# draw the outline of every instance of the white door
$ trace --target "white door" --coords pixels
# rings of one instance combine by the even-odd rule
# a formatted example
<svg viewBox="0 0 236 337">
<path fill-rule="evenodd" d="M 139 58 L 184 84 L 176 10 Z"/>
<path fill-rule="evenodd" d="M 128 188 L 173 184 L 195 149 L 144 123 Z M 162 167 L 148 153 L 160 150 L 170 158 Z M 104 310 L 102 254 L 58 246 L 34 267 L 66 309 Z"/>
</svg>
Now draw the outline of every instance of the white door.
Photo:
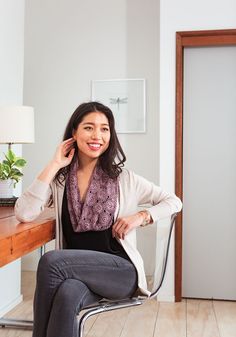
<svg viewBox="0 0 236 337">
<path fill-rule="evenodd" d="M 227 46 L 225 47 L 217 47 L 185 48 L 184 59 L 184 99 L 183 142 L 183 197 L 184 206 L 183 213 L 183 297 L 225 299 L 236 300 L 236 46 Z"/>
</svg>

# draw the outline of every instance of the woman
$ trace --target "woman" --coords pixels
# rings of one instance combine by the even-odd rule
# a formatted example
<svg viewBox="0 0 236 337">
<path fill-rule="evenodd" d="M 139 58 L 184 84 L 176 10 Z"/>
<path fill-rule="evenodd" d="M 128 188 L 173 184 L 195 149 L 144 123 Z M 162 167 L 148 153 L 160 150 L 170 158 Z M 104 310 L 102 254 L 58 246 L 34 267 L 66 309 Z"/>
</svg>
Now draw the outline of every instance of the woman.
<svg viewBox="0 0 236 337">
<path fill-rule="evenodd" d="M 16 217 L 21 221 L 30 221 L 37 217 L 47 204 L 53 205 L 55 209 L 56 225 L 56 250 L 46 253 L 40 260 L 37 273 L 37 283 L 34 301 L 34 337 L 68 337 L 77 335 L 77 324 L 76 315 L 83 306 L 90 304 L 104 297 L 114 299 L 129 297 L 138 289 L 143 293 L 148 294 L 142 259 L 136 248 L 136 228 L 148 224 L 177 212 L 181 210 L 181 202 L 175 195 L 167 193 L 157 186 L 130 171 L 122 169 L 124 163 L 126 159 L 116 134 L 113 114 L 109 108 L 98 102 L 82 103 L 74 112 L 69 121 L 64 134 L 64 141 L 59 145 L 53 158 L 33 183 L 18 200 L 15 207 Z M 150 208 L 138 212 L 137 207 L 148 203 Z"/>
</svg>

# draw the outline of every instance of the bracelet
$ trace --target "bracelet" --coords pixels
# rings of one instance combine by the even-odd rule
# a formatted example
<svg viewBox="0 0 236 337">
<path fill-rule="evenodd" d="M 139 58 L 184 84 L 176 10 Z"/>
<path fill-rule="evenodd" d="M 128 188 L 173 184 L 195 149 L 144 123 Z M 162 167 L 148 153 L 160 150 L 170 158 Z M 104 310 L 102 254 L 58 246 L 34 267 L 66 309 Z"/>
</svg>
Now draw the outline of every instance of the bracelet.
<svg viewBox="0 0 236 337">
<path fill-rule="evenodd" d="M 142 222 L 140 226 L 143 227 L 147 226 L 148 225 L 152 222 L 152 219 L 150 213 L 146 210 L 138 212 L 143 216 L 144 216 L 143 222 Z"/>
</svg>

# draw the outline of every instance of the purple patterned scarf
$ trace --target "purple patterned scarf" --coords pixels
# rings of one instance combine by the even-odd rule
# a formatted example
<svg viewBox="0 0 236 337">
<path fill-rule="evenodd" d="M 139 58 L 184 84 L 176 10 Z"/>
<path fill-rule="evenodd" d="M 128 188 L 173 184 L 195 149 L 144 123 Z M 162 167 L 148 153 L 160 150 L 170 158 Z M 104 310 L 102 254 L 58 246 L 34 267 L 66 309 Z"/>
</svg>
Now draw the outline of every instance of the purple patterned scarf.
<svg viewBox="0 0 236 337">
<path fill-rule="evenodd" d="M 68 172 L 68 177 L 66 185 L 66 189 L 68 204 L 68 209 L 72 226 L 75 232 L 95 231 L 99 231 L 107 229 L 112 225 L 117 203 L 118 191 L 118 180 L 110 178 L 102 169 L 100 166 L 96 166 L 91 177 L 88 189 L 84 203 L 81 200 L 78 184 L 77 176 L 78 166 L 78 161 L 73 161 Z"/>
</svg>

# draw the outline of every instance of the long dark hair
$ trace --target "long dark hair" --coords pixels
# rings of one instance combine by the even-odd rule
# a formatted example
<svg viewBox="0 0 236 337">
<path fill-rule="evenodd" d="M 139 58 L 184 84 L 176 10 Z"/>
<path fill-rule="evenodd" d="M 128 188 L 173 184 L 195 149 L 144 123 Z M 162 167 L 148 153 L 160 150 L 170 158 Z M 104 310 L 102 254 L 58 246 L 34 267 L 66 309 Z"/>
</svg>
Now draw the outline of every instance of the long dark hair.
<svg viewBox="0 0 236 337">
<path fill-rule="evenodd" d="M 99 157 L 99 163 L 103 170 L 105 172 L 112 178 L 118 177 L 122 170 L 121 167 L 123 167 L 126 160 L 126 157 L 123 151 L 117 136 L 115 129 L 115 122 L 113 114 L 110 108 L 97 101 L 90 101 L 92 102 L 83 103 L 79 105 L 73 113 L 66 127 L 63 138 L 63 141 L 68 139 L 72 137 L 75 130 L 77 130 L 78 126 L 86 115 L 93 112 L 100 112 L 104 114 L 107 118 L 109 123 L 110 133 L 110 139 L 109 146 L 105 152 Z M 54 178 L 54 183 L 62 183 L 66 178 L 70 164 L 58 171 Z M 77 160 L 78 156 L 78 148 L 75 143 L 75 152 L 73 160 Z"/>
</svg>

